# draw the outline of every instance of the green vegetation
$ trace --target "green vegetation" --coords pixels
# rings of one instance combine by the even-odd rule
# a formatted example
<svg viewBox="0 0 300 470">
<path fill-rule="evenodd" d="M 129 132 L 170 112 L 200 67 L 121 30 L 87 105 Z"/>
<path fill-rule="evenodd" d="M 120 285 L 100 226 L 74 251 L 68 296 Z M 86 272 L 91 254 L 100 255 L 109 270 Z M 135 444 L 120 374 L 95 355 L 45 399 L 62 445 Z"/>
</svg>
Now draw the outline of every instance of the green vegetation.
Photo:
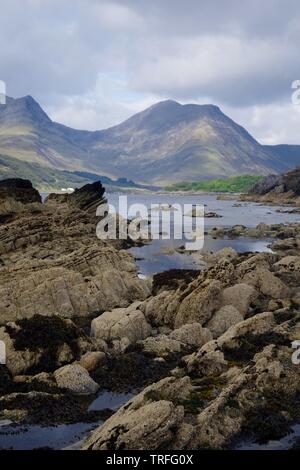
<svg viewBox="0 0 300 470">
<path fill-rule="evenodd" d="M 250 175 L 242 175 L 240 176 L 233 176 L 226 179 L 217 179 L 194 182 L 189 183 L 187 182 L 182 182 L 169 186 L 164 189 L 167 191 L 201 191 L 214 192 L 237 193 L 248 192 L 249 189 L 256 184 L 260 180 L 264 178 L 262 176 Z"/>
</svg>

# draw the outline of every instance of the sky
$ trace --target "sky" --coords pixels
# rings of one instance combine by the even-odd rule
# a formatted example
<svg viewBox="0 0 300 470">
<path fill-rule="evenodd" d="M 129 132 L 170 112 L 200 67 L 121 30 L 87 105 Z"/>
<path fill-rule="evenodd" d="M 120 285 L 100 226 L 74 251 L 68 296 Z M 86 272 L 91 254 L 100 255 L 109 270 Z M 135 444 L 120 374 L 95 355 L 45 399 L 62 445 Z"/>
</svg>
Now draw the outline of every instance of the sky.
<svg viewBox="0 0 300 470">
<path fill-rule="evenodd" d="M 288 143 L 300 144 L 300 105 L 292 102 L 292 82 L 300 78 L 300 4 L 295 0 L 253 0 L 246 2 L 235 0 L 105 0 L 0 0 L 0 79 L 5 81 L 8 96 L 18 97 L 30 94 L 38 101 L 52 119 L 78 129 L 102 129 L 116 124 L 162 99 L 172 99 L 183 103 L 216 104 L 229 116 L 248 130 L 259 142 L 267 144 Z"/>
</svg>

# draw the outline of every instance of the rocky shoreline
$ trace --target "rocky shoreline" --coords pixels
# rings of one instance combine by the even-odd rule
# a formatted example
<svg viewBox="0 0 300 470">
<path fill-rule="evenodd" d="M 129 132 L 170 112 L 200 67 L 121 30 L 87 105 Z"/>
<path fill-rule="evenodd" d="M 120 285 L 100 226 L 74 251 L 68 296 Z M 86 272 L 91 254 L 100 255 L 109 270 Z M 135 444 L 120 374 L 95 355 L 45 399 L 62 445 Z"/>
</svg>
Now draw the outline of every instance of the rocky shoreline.
<svg viewBox="0 0 300 470">
<path fill-rule="evenodd" d="M 283 175 L 271 175 L 258 182 L 248 193 L 241 196 L 240 199 L 243 201 L 249 201 L 280 205 L 284 204 L 296 206 L 300 207 L 300 167 L 296 167 L 296 168 Z"/>
<path fill-rule="evenodd" d="M 245 438 L 259 443 L 281 438 L 289 433 L 292 425 L 300 420 L 300 366 L 292 363 L 292 342 L 300 339 L 300 223 L 269 226 L 262 224 L 251 232 L 246 227 L 236 226 L 213 235 L 235 237 L 242 235 L 273 238 L 272 253 L 239 253 L 232 249 L 224 249 L 206 258 L 207 266 L 203 271 L 179 270 L 154 276 L 153 283 L 139 278 L 133 258 L 127 250 L 131 241 L 97 241 L 95 230 L 98 219 L 95 215 L 95 206 L 105 203 L 104 190 L 100 184 L 87 185 L 73 195 L 51 196 L 43 205 L 32 187 L 26 183 L 27 198 L 20 202 L 14 192 L 16 186 L 22 191 L 18 182 L 1 187 L 0 195 L 0 340 L 5 342 L 7 356 L 6 365 L 0 365 L 0 419 L 28 425 L 86 422 L 105 422 L 91 433 L 82 444 L 83 449 L 131 450 L 136 449 L 229 449 Z M 109 410 L 94 411 L 88 408 L 99 392 L 104 391 L 134 392 L 135 396 L 117 411 Z"/>
</svg>

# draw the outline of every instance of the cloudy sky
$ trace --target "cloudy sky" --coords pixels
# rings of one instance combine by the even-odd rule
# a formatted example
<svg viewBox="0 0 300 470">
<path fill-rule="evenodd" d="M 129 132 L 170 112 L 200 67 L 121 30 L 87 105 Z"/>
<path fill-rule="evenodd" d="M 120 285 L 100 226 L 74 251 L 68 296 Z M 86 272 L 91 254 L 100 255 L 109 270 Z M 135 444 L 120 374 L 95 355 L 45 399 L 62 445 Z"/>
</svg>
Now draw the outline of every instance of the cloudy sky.
<svg viewBox="0 0 300 470">
<path fill-rule="evenodd" d="M 183 102 L 212 103 L 220 106 L 225 113 L 244 126 L 262 143 L 300 143 L 300 107 L 291 102 L 291 82 L 300 78 L 300 9 L 298 0 L 253 0 L 246 2 L 238 0 L 62 0 L 1 0 L 0 27 L 0 78 L 6 82 L 8 95 L 16 97 L 30 94 L 37 99 L 52 119 L 73 127 L 85 129 L 101 129 L 118 123 L 132 114 L 160 100 L 168 98 Z"/>
</svg>

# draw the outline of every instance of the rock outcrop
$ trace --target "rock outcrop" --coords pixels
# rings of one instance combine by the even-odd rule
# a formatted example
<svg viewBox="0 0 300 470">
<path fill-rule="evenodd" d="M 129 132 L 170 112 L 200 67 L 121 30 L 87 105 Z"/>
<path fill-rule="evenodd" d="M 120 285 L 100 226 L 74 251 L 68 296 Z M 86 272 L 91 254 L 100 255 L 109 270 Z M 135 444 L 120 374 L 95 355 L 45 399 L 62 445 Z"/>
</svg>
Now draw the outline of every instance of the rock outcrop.
<svg viewBox="0 0 300 470">
<path fill-rule="evenodd" d="M 51 315 L 57 314 L 66 318 L 72 318 L 96 315 L 106 310 L 116 307 L 124 307 L 136 300 L 143 300 L 151 293 L 146 282 L 138 278 L 133 257 L 126 251 L 121 249 L 126 241 L 101 241 L 96 238 L 96 227 L 98 220 L 94 212 L 96 203 L 103 204 L 103 188 L 96 185 L 87 185 L 68 197 L 71 202 L 57 203 L 56 198 L 50 198 L 48 202 L 40 207 L 40 211 L 33 214 L 22 214 L 11 222 L 0 225 L 0 254 L 1 258 L 0 277 L 0 324 L 23 318 L 29 318 L 36 314 Z"/>
<path fill-rule="evenodd" d="M 41 203 L 41 197 L 38 191 L 32 187 L 32 183 L 28 180 L 23 179 L 19 178 L 12 178 L 8 179 L 0 180 L 0 201 L 2 201 L 11 198 L 23 204 L 34 203 Z"/>
<path fill-rule="evenodd" d="M 242 195 L 241 200 L 259 201 L 260 202 L 280 204 L 286 203 L 289 204 L 300 205 L 300 166 L 282 175 L 271 175 L 258 182 L 249 192 L 247 195 Z"/>
<path fill-rule="evenodd" d="M 84 444 L 83 448 L 91 450 L 110 450 L 112 446 L 116 450 L 152 450 L 165 448 L 172 449 L 176 449 L 180 439 L 182 445 L 183 437 L 190 438 L 190 428 L 184 424 L 184 407 L 177 403 L 187 398 L 192 388 L 188 377 L 177 380 L 170 377 L 148 387 L 141 393 L 123 407 L 104 424 L 104 426 L 92 433 Z"/>
</svg>

